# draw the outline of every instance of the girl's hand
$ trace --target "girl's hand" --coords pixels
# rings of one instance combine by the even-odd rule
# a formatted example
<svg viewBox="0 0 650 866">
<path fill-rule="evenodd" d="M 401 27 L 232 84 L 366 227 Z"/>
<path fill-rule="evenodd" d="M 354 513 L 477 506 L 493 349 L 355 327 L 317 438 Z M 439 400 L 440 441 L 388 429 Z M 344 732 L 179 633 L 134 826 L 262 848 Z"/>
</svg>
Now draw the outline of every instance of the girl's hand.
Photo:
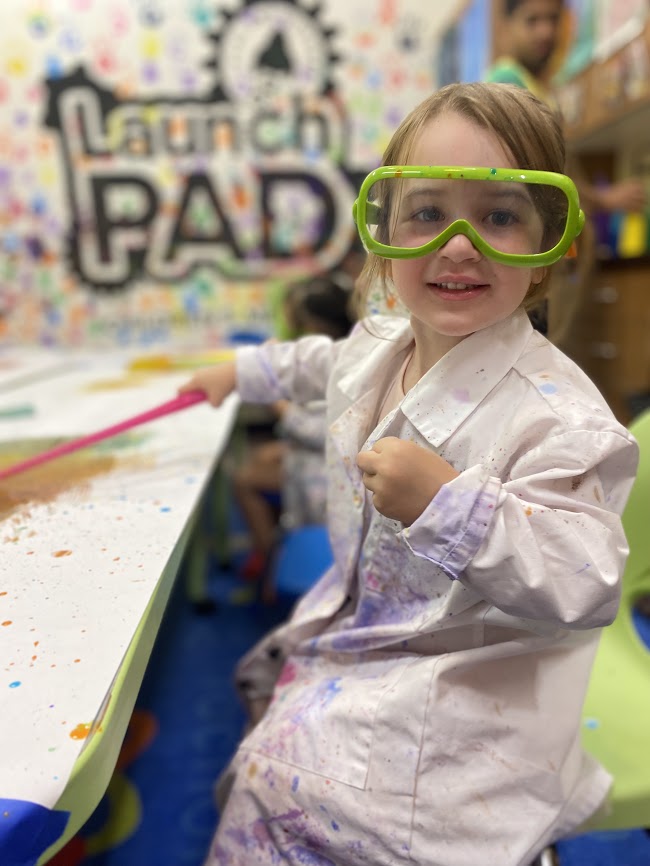
<svg viewBox="0 0 650 866">
<path fill-rule="evenodd" d="M 229 361 L 197 371 L 188 382 L 179 388 L 179 393 L 195 390 L 204 391 L 211 406 L 219 407 L 226 397 L 236 389 L 236 367 L 234 361 Z"/>
<path fill-rule="evenodd" d="M 360 452 L 356 462 L 363 474 L 363 484 L 373 495 L 373 504 L 380 513 L 389 518 L 397 520 L 408 526 L 421 515 L 444 483 L 452 480 L 459 475 L 445 460 L 435 453 L 410 441 L 401 440 L 395 437 L 387 437 L 377 441 L 371 450 Z"/>
</svg>

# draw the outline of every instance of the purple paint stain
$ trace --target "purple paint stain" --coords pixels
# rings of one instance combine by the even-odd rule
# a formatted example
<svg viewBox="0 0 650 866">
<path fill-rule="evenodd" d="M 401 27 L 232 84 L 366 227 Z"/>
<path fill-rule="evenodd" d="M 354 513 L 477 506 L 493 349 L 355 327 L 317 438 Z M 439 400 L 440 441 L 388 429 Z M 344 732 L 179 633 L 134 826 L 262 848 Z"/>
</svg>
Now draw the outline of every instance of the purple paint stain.
<svg viewBox="0 0 650 866">
<path fill-rule="evenodd" d="M 452 393 L 453 398 L 459 402 L 465 403 L 470 402 L 471 398 L 469 392 L 466 388 L 455 388 Z"/>
<path fill-rule="evenodd" d="M 296 862 L 305 866 L 336 866 L 336 864 L 329 858 L 305 848 L 299 845 L 295 845 L 287 852 L 294 858 Z"/>
<path fill-rule="evenodd" d="M 299 785 L 300 780 L 298 776 L 294 776 L 292 782 L 291 789 L 293 793 L 297 792 Z"/>
<path fill-rule="evenodd" d="M 304 816 L 304 811 L 299 809 L 293 809 L 286 813 L 269 818 L 267 823 L 270 824 L 274 822 L 281 821 L 289 821 L 296 820 Z"/>
<path fill-rule="evenodd" d="M 259 819 L 254 822 L 252 829 L 252 835 L 260 849 L 263 849 L 265 845 L 271 842 L 271 836 L 267 827 L 263 819 Z"/>
<path fill-rule="evenodd" d="M 248 848 L 249 846 L 250 837 L 243 828 L 235 828 L 227 830 L 227 836 L 237 845 L 244 848 Z"/>
</svg>

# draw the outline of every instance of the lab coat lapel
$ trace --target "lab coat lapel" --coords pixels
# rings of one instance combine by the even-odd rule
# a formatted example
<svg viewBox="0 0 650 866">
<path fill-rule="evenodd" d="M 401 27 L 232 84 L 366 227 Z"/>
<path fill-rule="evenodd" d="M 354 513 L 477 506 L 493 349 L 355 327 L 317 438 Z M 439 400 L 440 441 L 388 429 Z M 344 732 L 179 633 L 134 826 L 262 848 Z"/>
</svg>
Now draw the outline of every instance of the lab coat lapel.
<svg viewBox="0 0 650 866">
<path fill-rule="evenodd" d="M 370 343 L 363 340 L 358 356 L 346 359 L 350 372 L 337 382 L 338 399 L 342 401 L 334 413 L 334 419 L 329 428 L 329 447 L 333 449 L 330 462 L 330 470 L 334 483 L 329 486 L 330 493 L 340 490 L 341 498 L 329 503 L 328 514 L 335 557 L 348 581 L 355 572 L 355 566 L 362 541 L 366 492 L 357 463 L 357 456 L 374 426 L 377 406 L 395 374 L 397 355 L 413 340 L 408 320 L 393 320 L 373 322 L 370 327 L 383 337 Z M 341 589 L 347 593 L 347 584 Z"/>
<path fill-rule="evenodd" d="M 342 398 L 341 406 L 329 431 L 333 443 L 343 460 L 351 481 L 360 480 L 360 475 L 356 469 L 356 457 L 373 428 L 378 405 L 396 373 L 397 355 L 412 342 L 413 338 L 408 319 L 384 319 L 379 317 L 368 326 L 380 337 L 369 345 L 364 341 L 360 343 L 358 355 L 345 359 L 350 371 L 338 381 L 337 388 Z"/>
<path fill-rule="evenodd" d="M 401 405 L 401 410 L 408 420 L 434 448 L 440 447 L 463 423 L 511 369 L 524 350 L 532 334 L 532 327 L 525 312 L 519 311 L 504 321 L 472 334 L 452 349 L 408 392 Z"/>
</svg>

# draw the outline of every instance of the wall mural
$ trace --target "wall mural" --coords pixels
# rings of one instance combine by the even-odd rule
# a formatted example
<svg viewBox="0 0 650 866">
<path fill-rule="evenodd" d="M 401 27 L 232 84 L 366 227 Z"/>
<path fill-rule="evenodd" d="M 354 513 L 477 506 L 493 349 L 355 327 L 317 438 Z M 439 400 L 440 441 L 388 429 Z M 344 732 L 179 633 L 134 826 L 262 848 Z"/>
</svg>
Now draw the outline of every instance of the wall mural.
<svg viewBox="0 0 650 866">
<path fill-rule="evenodd" d="M 32 0 L 5 0 L 0 9 L 0 46 L 5 70 L 0 82 L 0 328 L 4 341 L 49 344 L 151 344 L 184 337 L 193 344 L 216 342 L 236 328 L 268 329 L 271 299 L 288 280 L 337 266 L 356 239 L 350 213 L 360 179 L 375 165 L 395 124 L 433 88 L 435 17 L 416 0 L 334 0 L 317 4 L 301 0 Z"/>
</svg>

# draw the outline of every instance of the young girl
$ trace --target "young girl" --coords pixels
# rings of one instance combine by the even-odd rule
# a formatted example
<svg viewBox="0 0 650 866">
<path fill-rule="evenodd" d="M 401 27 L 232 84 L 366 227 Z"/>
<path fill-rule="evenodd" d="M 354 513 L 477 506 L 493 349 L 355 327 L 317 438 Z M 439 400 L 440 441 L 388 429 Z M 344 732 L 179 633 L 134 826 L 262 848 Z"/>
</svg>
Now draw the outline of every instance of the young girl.
<svg viewBox="0 0 650 866">
<path fill-rule="evenodd" d="M 551 112 L 528 92 L 506 85 L 471 84 L 446 86 L 415 109 L 391 138 L 382 168 L 364 183 L 355 209 L 369 251 L 368 286 L 381 279 L 409 311 L 409 318 L 381 316 L 359 324 L 347 339 L 336 342 L 322 336 L 238 350 L 236 362 L 199 372 L 186 387 L 204 389 L 214 406 L 236 387 L 245 400 L 310 400 L 326 394 L 328 404 L 329 524 L 335 564 L 298 604 L 292 616 L 244 657 L 236 676 L 255 725 L 243 740 L 229 768 L 230 790 L 208 858 L 209 865 L 285 864 L 319 866 L 474 866 L 527 866 L 548 843 L 574 830 L 604 803 L 611 779 L 580 747 L 581 708 L 601 627 L 614 619 L 627 548 L 619 517 L 636 471 L 637 447 L 584 374 L 531 326 L 524 309 L 542 296 L 547 263 L 568 247 L 581 222 L 569 180 L 529 171 L 561 172 L 565 161 L 561 133 Z"/>
</svg>

